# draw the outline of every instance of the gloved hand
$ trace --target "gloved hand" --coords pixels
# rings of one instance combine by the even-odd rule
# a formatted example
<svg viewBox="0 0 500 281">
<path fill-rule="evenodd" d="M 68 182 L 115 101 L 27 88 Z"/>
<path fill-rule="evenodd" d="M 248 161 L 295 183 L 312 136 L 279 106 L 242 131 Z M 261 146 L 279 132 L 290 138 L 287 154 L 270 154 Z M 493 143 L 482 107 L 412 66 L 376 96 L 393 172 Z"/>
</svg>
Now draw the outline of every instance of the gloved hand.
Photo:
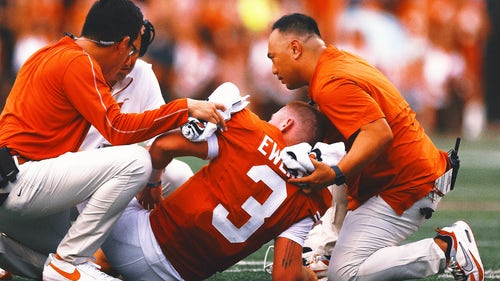
<svg viewBox="0 0 500 281">
<path fill-rule="evenodd" d="M 221 84 L 209 97 L 207 101 L 224 104 L 226 111 L 219 111 L 224 119 L 226 121 L 230 120 L 232 114 L 240 111 L 250 103 L 247 101 L 248 95 L 241 97 L 239 89 L 232 83 L 228 82 Z M 195 142 L 206 141 L 217 129 L 217 125 L 213 123 L 208 122 L 194 118 L 188 116 L 188 122 L 181 126 L 182 134 L 189 140 Z"/>
<path fill-rule="evenodd" d="M 207 140 L 209 136 L 211 136 L 217 129 L 217 125 L 213 123 L 208 122 L 191 117 L 188 117 L 188 122 L 181 126 L 181 131 L 184 137 L 193 142 L 199 142 Z"/>
</svg>

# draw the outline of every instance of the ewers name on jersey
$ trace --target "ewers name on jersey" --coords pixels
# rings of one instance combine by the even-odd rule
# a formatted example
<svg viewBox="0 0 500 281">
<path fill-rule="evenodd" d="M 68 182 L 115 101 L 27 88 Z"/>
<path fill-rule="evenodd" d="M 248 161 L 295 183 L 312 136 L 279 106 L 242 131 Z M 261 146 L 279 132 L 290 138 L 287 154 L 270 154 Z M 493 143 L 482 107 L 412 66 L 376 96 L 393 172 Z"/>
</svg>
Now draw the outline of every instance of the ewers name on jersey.
<svg viewBox="0 0 500 281">
<path fill-rule="evenodd" d="M 221 134 L 217 132 L 218 156 L 166 199 L 150 215 L 151 226 L 157 240 L 165 255 L 185 280 L 200 280 L 229 267 L 258 249 L 264 244 L 275 238 L 299 220 L 317 213 L 323 214 L 331 203 L 331 195 L 327 189 L 312 195 L 306 195 L 295 186 L 287 183 L 287 174 L 279 157 L 279 152 L 285 146 L 281 133 L 277 128 L 262 120 L 245 108 L 234 115 L 228 123 L 228 131 Z"/>
</svg>

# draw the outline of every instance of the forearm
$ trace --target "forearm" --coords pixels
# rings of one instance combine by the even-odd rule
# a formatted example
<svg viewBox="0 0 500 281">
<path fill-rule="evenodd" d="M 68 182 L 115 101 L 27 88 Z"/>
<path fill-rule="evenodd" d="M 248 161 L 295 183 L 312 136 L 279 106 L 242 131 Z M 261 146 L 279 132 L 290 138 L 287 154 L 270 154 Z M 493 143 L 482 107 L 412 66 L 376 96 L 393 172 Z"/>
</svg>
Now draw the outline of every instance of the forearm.
<svg viewBox="0 0 500 281">
<path fill-rule="evenodd" d="M 385 119 L 380 119 L 364 126 L 360 129 L 359 133 L 355 139 L 351 148 L 338 165 L 345 175 L 348 178 L 358 174 L 368 165 L 381 155 L 388 146 L 392 140 L 392 132 Z"/>
</svg>

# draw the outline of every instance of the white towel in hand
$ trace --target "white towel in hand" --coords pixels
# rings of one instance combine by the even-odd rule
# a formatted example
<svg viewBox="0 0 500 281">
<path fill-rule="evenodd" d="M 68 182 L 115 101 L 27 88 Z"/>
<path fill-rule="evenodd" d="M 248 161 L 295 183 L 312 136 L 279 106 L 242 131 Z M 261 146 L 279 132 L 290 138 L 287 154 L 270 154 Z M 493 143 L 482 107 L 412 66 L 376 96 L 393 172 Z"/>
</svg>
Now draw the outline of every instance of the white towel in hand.
<svg viewBox="0 0 500 281">
<path fill-rule="evenodd" d="M 345 146 L 343 142 L 339 142 L 331 144 L 321 143 L 323 142 L 317 142 L 314 146 L 310 152 L 310 157 L 326 164 L 331 167 L 338 164 L 339 161 L 343 158 L 346 153 Z"/>
<path fill-rule="evenodd" d="M 311 173 L 315 169 L 309 157 L 309 153 L 312 147 L 306 142 L 286 147 L 280 152 L 280 156 L 286 169 L 292 176 L 296 178 L 300 178 Z"/>
<path fill-rule="evenodd" d="M 223 104 L 227 108 L 223 111 L 219 110 L 225 121 L 230 120 L 232 114 L 241 110 L 246 107 L 249 103 L 247 100 L 249 94 L 241 98 L 239 89 L 232 83 L 228 82 L 222 84 L 209 96 L 208 101 Z M 196 142 L 206 141 L 217 129 L 217 125 L 213 123 L 191 117 L 188 117 L 188 123 L 181 126 L 181 131 L 184 136 L 191 141 Z"/>
</svg>

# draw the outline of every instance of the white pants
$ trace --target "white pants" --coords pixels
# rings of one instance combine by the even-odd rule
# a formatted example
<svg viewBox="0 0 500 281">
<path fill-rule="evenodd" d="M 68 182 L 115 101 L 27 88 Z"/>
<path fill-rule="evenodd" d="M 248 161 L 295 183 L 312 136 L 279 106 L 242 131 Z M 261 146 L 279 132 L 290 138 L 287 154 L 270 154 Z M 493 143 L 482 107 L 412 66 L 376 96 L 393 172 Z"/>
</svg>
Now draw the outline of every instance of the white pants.
<svg viewBox="0 0 500 281">
<path fill-rule="evenodd" d="M 0 231 L 38 252 L 45 253 L 56 251 L 63 259 L 75 263 L 84 262 L 95 253 L 109 233 L 113 225 L 118 219 L 128 203 L 146 183 L 152 171 L 150 156 L 147 150 L 136 145 L 110 147 L 73 153 L 67 153 L 55 158 L 39 161 L 31 161 L 19 166 L 18 181 L 8 184 L 11 191 L 7 199 L 0 207 Z M 89 198 L 88 204 L 72 225 L 68 209 Z"/>
<path fill-rule="evenodd" d="M 174 281 L 183 280 L 164 255 L 151 229 L 149 218 L 149 211 L 145 210 L 136 199 L 133 199 L 128 206 L 112 230 L 109 236 L 101 246 L 111 266 L 123 276 L 124 280 L 129 281 Z"/>
<path fill-rule="evenodd" d="M 176 159 L 172 159 L 172 160 L 165 168 L 161 178 L 162 184 L 162 194 L 165 199 L 167 197 L 180 186 L 186 182 L 193 174 L 191 167 L 186 163 L 182 161 Z"/>
<path fill-rule="evenodd" d="M 330 255 L 335 245 L 347 211 L 347 196 L 344 185 L 340 186 L 333 185 L 328 187 L 332 193 L 333 200 L 332 201 L 332 207 L 329 208 L 321 218 L 319 223 L 315 225 L 309 233 L 304 243 L 304 247 L 311 248 L 315 255 Z"/>
<path fill-rule="evenodd" d="M 400 216 L 380 197 L 376 196 L 370 199 L 354 211 L 349 211 L 346 216 L 336 244 L 333 250 L 328 271 L 328 280 L 403 280 L 415 278 L 422 278 L 442 272 L 445 267 L 445 255 L 432 238 L 426 239 L 400 246 L 398 245 L 419 229 L 425 220 L 420 213 L 420 208 L 429 207 L 435 210 L 439 201 L 433 201 L 427 196 L 417 202 Z"/>
</svg>

